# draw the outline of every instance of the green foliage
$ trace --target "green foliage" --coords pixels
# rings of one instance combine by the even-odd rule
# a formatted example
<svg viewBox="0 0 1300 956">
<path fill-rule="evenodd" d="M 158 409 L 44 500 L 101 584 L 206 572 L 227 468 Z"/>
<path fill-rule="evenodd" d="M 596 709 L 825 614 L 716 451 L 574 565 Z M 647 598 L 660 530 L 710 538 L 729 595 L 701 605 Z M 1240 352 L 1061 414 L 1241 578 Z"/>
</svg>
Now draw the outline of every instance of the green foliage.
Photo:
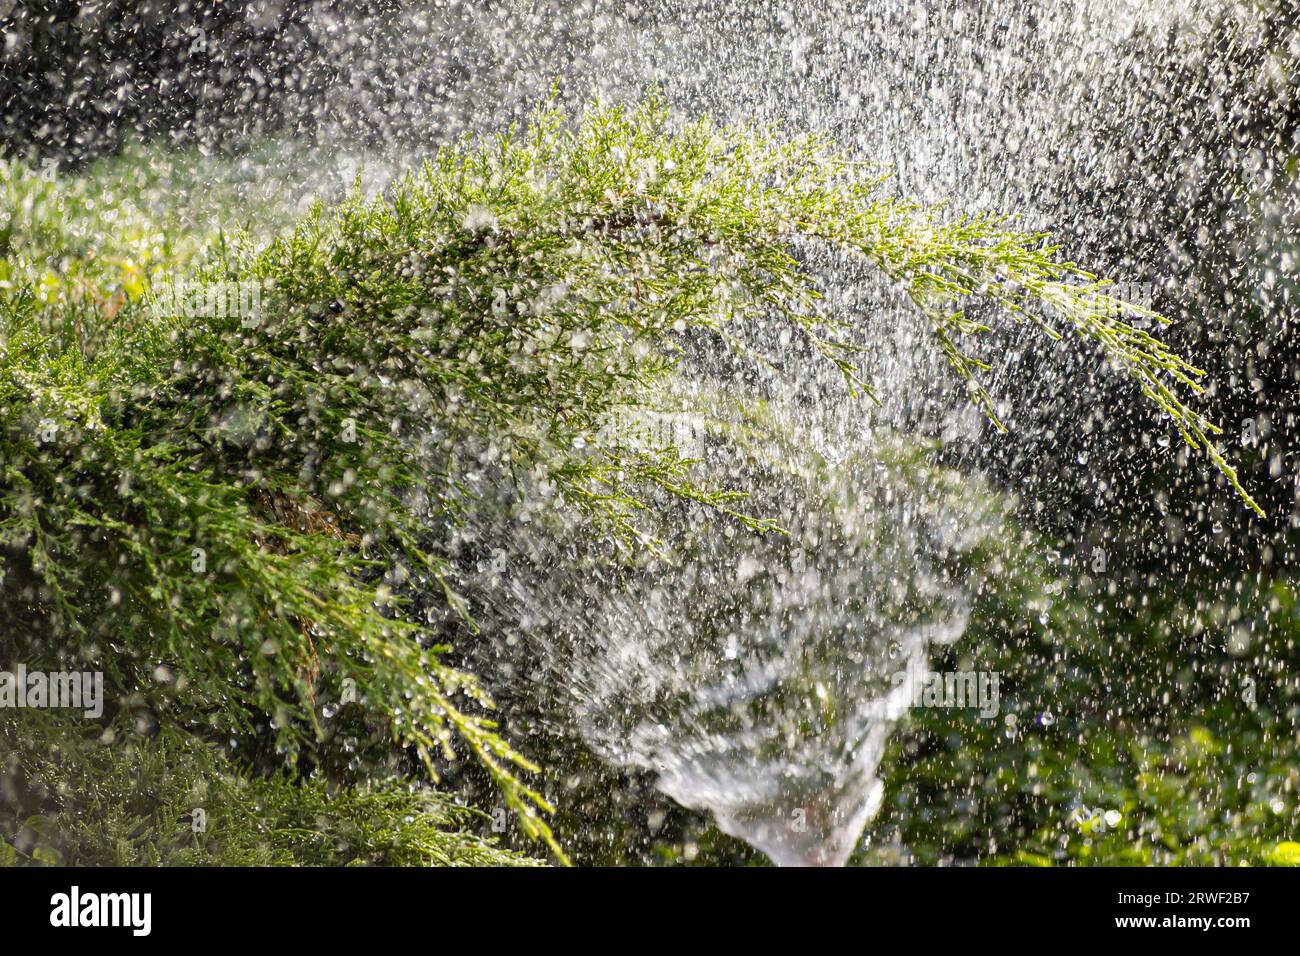
<svg viewBox="0 0 1300 956">
<path fill-rule="evenodd" d="M 220 750 L 193 737 L 168 731 L 153 740 L 111 745 L 112 733 L 87 737 L 82 726 L 46 712 L 28 710 L 7 714 L 0 725 L 9 798 L 0 809 L 0 865 L 311 865 L 528 865 L 535 862 L 501 849 L 471 832 L 481 815 L 434 792 L 393 783 L 356 787 L 331 786 L 322 781 L 253 775 Z M 203 825 L 196 830 L 194 812 L 203 811 Z"/>
<path fill-rule="evenodd" d="M 324 800 L 317 774 L 364 779 L 372 769 L 339 752 L 338 711 L 412 761 L 382 768 L 379 777 L 437 776 L 436 763 L 467 752 L 493 779 L 529 834 L 563 856 L 542 816 L 551 806 L 521 775 L 536 768 L 498 733 L 478 679 L 444 662 L 446 643 L 474 629 L 456 585 L 456 531 L 494 479 L 544 490 L 524 507 L 567 510 L 626 551 L 658 547 L 645 515 L 658 495 L 703 505 L 758 534 L 778 530 L 769 518 L 744 507 L 740 490 L 700 486 L 674 447 L 637 448 L 608 436 L 610 417 L 660 401 L 686 344 L 702 340 L 733 347 L 748 360 L 780 364 L 746 329 L 773 320 L 841 370 L 850 391 L 871 391 L 860 329 L 827 312 L 801 257 L 806 245 L 837 251 L 882 270 L 909 291 L 958 373 L 972 383 L 980 366 L 957 342 L 983 328 L 958 307 L 979 299 L 1056 335 L 1054 321 L 1102 348 L 1251 501 L 1208 439 L 1214 428 L 1185 406 L 1177 389 L 1195 389 L 1197 372 L 1119 316 L 1155 316 L 1107 297 L 1104 287 L 1045 243 L 990 219 L 956 219 L 887 197 L 878 176 L 819 138 L 693 123 L 672 131 L 665 103 L 653 96 L 639 108 L 595 107 L 575 123 L 543 108 L 525 129 L 444 150 L 378 200 L 356 194 L 263 246 L 207 237 L 163 240 L 131 199 L 92 205 L 90 185 L 39 181 L 14 162 L 3 173 L 19 214 L 8 219 L 0 334 L 0 613 L 18 626 L 0 634 L 0 650 L 12 661 L 106 672 L 114 721 L 127 710 L 146 712 L 169 732 L 238 743 L 275 774 L 267 788 L 298 787 L 294 801 Z M 201 264 L 200 281 L 259 283 L 267 298 L 261 314 L 163 315 L 145 291 L 172 267 Z M 111 250 L 143 244 L 119 277 Z"/>
<path fill-rule="evenodd" d="M 1017 865 L 1288 865 L 1300 823 L 1294 721 L 1300 701 L 1296 675 L 1300 614 L 1293 582 L 1235 581 L 1232 600 L 1202 602 L 1197 581 L 1180 588 L 1148 580 L 1117 588 L 1068 566 L 1056 566 L 1039 557 L 1034 541 L 1010 547 L 962 640 L 935 666 L 1000 671 L 1002 711 L 995 721 L 960 710 L 915 710 L 882 765 L 888 771 L 886 806 L 871 826 L 863 860 L 880 862 L 904 855 L 921 864 L 976 861 Z"/>
</svg>

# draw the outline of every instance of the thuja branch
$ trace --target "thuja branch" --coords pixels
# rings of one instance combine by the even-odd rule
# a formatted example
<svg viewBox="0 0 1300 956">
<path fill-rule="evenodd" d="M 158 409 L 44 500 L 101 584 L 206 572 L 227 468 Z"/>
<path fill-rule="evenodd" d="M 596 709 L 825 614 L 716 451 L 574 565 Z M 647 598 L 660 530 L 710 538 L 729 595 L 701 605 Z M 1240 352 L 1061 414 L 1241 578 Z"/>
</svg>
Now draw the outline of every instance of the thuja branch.
<svg viewBox="0 0 1300 956">
<path fill-rule="evenodd" d="M 89 358 L 51 338 L 30 298 L 0 298 L 0 463 L 1 573 L 31 585 L 0 594 L 5 615 L 39 622 L 61 652 L 101 661 L 123 699 L 136 695 L 185 731 L 253 745 L 267 726 L 285 764 L 328 756 L 316 705 L 346 681 L 356 684 L 356 706 L 428 768 L 464 749 L 487 770 L 529 834 L 560 850 L 542 817 L 550 803 L 518 778 L 536 768 L 487 719 L 492 703 L 473 677 L 443 663 L 443 649 L 468 623 L 450 537 L 488 488 L 514 483 L 520 509 L 565 509 L 626 549 L 656 544 L 640 521 L 667 498 L 690 502 L 760 534 L 780 529 L 744 510 L 743 489 L 700 487 L 678 448 L 625 443 L 609 421 L 662 399 L 688 340 L 714 341 L 741 361 L 781 369 L 780 340 L 801 337 L 857 390 L 870 392 L 851 317 L 828 313 L 800 249 L 810 242 L 858 256 L 904 287 L 976 402 L 997 421 L 966 340 L 986 330 L 968 311 L 979 299 L 1057 339 L 1068 335 L 1100 348 L 1259 511 L 1212 440 L 1218 429 L 1187 405 L 1203 374 L 1129 321 L 1163 319 L 1109 296 L 1103 282 L 1067 261 L 1044 239 L 987 217 L 954 218 L 888 197 L 876 170 L 846 158 L 823 139 L 694 122 L 675 128 L 661 97 L 634 108 L 594 106 L 575 121 L 546 106 L 522 129 L 444 149 L 377 200 L 356 195 L 306 216 L 289 235 L 212 265 L 206 279 L 262 283 L 268 291 L 266 312 L 251 326 L 235 313 L 190 320 L 128 308 L 94 338 L 105 343 Z M 185 691 L 160 688 L 150 675 L 161 662 L 185 675 Z M 791 336 L 745 335 L 748 326 L 777 320 Z M 196 548 L 211 557 L 201 573 L 189 561 Z M 53 439 L 34 437 L 41 421 L 54 422 Z"/>
</svg>

